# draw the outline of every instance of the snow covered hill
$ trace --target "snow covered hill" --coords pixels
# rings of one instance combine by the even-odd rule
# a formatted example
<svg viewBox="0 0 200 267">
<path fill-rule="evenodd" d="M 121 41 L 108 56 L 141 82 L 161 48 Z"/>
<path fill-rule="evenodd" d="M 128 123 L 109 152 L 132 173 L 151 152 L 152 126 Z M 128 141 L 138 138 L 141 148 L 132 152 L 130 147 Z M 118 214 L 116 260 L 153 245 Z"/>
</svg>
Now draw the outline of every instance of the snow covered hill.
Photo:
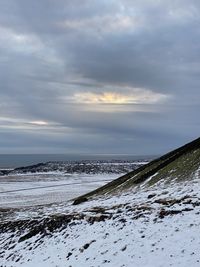
<svg viewBox="0 0 200 267">
<path fill-rule="evenodd" d="M 200 242 L 199 232 L 200 222 L 200 138 L 193 142 L 162 157 L 143 167 L 124 176 L 93 192 L 82 197 L 83 202 L 75 206 L 73 201 L 55 205 L 40 207 L 28 210 L 24 209 L 16 211 L 16 216 L 2 221 L 0 226 L 0 266 L 4 267 L 19 266 L 58 267 L 101 266 L 122 267 L 144 266 L 148 267 L 189 266 L 200 266 L 200 256 L 199 252 Z M 11 211 L 1 210 L 5 213 Z"/>
<path fill-rule="evenodd" d="M 6 175 L 27 174 L 42 173 L 57 172 L 61 173 L 74 174 L 74 173 L 78 174 L 82 173 L 87 174 L 114 174 L 112 173 L 120 174 L 129 172 L 136 169 L 140 166 L 145 165 L 151 159 L 147 157 L 143 160 L 123 160 L 125 161 L 119 160 L 109 160 L 105 161 L 101 160 L 89 160 L 77 161 L 55 162 L 37 163 L 39 164 L 23 167 L 19 167 L 12 170 L 6 169 L 8 170 L 0 170 L 0 175 Z"/>
</svg>

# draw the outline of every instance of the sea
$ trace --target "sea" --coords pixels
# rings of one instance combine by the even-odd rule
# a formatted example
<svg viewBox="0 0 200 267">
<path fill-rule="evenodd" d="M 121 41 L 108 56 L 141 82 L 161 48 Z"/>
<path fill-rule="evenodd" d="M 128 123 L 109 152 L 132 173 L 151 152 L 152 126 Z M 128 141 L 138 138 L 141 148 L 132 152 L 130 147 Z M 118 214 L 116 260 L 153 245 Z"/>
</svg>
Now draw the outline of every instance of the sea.
<svg viewBox="0 0 200 267">
<path fill-rule="evenodd" d="M 116 160 L 129 161 L 135 161 L 148 160 L 152 159 L 156 157 L 155 155 L 138 155 L 116 154 L 65 154 L 0 154 L 0 168 L 2 169 L 9 168 L 13 168 L 31 165 L 39 163 L 43 163 L 51 161 L 68 161 L 97 160 L 101 160 L 112 161 Z"/>
</svg>

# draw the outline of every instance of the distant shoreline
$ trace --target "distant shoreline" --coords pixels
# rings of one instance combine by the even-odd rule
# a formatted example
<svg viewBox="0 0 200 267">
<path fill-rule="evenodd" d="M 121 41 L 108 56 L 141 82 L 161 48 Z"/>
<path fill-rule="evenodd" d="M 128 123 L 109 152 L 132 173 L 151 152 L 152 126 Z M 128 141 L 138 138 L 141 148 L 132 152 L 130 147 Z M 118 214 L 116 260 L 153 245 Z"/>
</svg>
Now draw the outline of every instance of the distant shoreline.
<svg viewBox="0 0 200 267">
<path fill-rule="evenodd" d="M 152 159 L 157 157 L 157 155 L 138 155 L 106 154 L 98 154 L 94 155 L 90 154 L 79 154 L 81 155 L 75 154 L 22 154 L 0 154 L 0 169 L 10 169 L 25 166 L 52 161 L 72 161 L 93 160 L 107 160 L 111 161 L 118 160 L 129 160 L 133 161 L 142 160 L 147 160 Z"/>
</svg>

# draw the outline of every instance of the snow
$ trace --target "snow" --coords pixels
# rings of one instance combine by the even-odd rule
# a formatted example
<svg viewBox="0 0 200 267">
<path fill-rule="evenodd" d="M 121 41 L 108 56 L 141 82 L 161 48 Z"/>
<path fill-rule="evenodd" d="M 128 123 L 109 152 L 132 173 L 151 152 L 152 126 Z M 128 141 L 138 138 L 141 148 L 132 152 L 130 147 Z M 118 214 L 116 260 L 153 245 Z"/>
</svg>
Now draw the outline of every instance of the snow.
<svg viewBox="0 0 200 267">
<path fill-rule="evenodd" d="M 135 266 L 144 267 L 159 267 L 178 266 L 185 267 L 189 265 L 196 267 L 200 265 L 200 256 L 199 251 L 200 243 L 199 230 L 200 222 L 199 218 L 200 210 L 200 186 L 199 179 L 195 179 L 188 182 L 176 183 L 167 186 L 161 184 L 146 188 L 137 187 L 120 195 L 110 196 L 106 196 L 89 201 L 76 206 L 71 205 L 72 202 L 56 204 L 53 206 L 44 208 L 41 215 L 37 211 L 28 214 L 32 218 L 45 215 L 76 214 L 82 214 L 84 218 L 80 219 L 74 218 L 67 226 L 55 229 L 42 237 L 39 233 L 24 241 L 18 242 L 20 236 L 16 235 L 12 236 L 13 232 L 6 232 L 1 234 L 0 241 L 2 248 L 0 252 L 3 256 L 1 264 L 2 267 L 20 266 L 29 267 L 53 267 L 57 266 L 62 267 L 80 267 L 104 266 L 131 267 Z M 91 224 L 91 218 L 96 218 L 103 214 L 108 215 L 108 219 L 98 221 L 94 220 Z M 172 213 L 167 213 L 162 217 L 163 210 Z M 103 213 L 99 207 L 105 211 Z M 96 207 L 97 212 L 93 212 Z"/>
<path fill-rule="evenodd" d="M 139 167 L 140 166 L 147 163 L 147 161 L 119 162 L 112 161 L 108 162 L 99 161 L 71 162 L 48 162 L 44 164 L 39 164 L 22 168 L 19 168 L 5 175 L 0 176 L 0 208 L 19 208 L 42 205 L 47 205 L 57 203 L 64 203 L 69 200 L 91 191 L 128 172 Z"/>
<path fill-rule="evenodd" d="M 37 173 L 35 174 L 23 174 L 4 176 L 0 178 L 0 208 L 10 207 L 15 208 L 38 205 L 47 204 L 66 202 L 67 200 L 71 199 L 95 189 L 118 177 L 118 174 L 80 174 L 48 173 Z"/>
</svg>

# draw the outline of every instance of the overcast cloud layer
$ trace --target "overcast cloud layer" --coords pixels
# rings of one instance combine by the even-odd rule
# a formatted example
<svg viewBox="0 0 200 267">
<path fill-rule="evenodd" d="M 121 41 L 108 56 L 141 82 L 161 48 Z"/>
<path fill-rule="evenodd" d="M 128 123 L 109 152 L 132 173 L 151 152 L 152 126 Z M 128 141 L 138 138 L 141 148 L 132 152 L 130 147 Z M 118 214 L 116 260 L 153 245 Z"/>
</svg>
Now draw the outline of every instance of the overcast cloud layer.
<svg viewBox="0 0 200 267">
<path fill-rule="evenodd" d="M 167 1 L 151 0 L 75 0 L 71 1 L 61 0 L 0 0 L 0 153 L 87 153 L 156 154 L 165 152 L 190 140 L 199 136 L 200 128 L 199 120 L 200 104 L 200 1 L 172 0 Z"/>
</svg>

